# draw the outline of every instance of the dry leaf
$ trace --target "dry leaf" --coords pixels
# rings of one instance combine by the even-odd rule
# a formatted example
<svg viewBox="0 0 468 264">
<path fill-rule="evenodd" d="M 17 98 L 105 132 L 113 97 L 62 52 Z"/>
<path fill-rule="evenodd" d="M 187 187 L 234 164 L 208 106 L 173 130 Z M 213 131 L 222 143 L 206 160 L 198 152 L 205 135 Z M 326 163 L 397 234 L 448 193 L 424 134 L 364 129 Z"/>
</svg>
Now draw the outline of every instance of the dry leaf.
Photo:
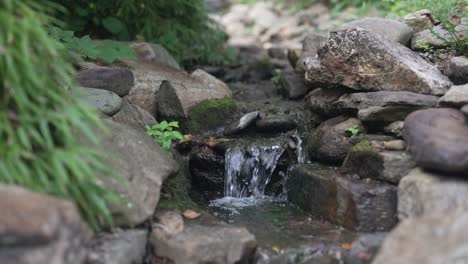
<svg viewBox="0 0 468 264">
<path fill-rule="evenodd" d="M 188 209 L 183 212 L 183 216 L 188 219 L 195 219 L 199 217 L 200 217 L 201 214 L 193 210 L 189 209 Z"/>
</svg>

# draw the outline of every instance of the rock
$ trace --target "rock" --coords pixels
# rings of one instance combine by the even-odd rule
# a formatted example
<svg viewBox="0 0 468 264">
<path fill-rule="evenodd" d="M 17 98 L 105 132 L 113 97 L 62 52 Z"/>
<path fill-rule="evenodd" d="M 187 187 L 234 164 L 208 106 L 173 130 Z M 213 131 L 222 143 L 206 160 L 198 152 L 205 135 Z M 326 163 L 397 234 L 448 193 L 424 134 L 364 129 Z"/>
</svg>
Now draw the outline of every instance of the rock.
<svg viewBox="0 0 468 264">
<path fill-rule="evenodd" d="M 232 96 L 232 92 L 226 84 L 205 72 L 201 70 L 197 70 L 191 74 L 192 82 L 188 82 L 183 83 L 176 80 L 166 81 L 162 82 L 159 90 L 158 99 L 159 111 L 162 116 L 166 118 L 178 119 L 183 118 L 189 118 L 189 109 L 204 101 L 215 99 L 222 99 Z"/>
<path fill-rule="evenodd" d="M 114 206 L 111 210 L 114 216 L 114 223 L 118 226 L 134 226 L 140 224 L 150 218 L 153 214 L 159 200 L 161 186 L 164 180 L 168 177 L 176 174 L 178 170 L 178 166 L 160 146 L 144 133 L 121 124 L 116 123 L 110 120 L 103 120 L 104 124 L 111 133 L 98 133 L 98 149 L 105 153 L 109 153 L 104 158 L 104 162 L 112 171 L 117 172 L 121 179 L 108 176 L 104 177 L 100 177 L 104 188 L 113 190 L 120 196 L 122 200 L 121 204 Z"/>
<path fill-rule="evenodd" d="M 246 114 L 239 119 L 239 120 L 227 127 L 225 129 L 223 133 L 226 136 L 235 135 L 240 133 L 246 129 L 251 125 L 255 123 L 255 122 L 259 117 L 260 113 L 259 111 L 255 111 Z"/>
<path fill-rule="evenodd" d="M 333 223 L 341 225 L 349 229 L 361 232 L 368 232 L 385 231 L 389 230 L 396 224 L 397 220 L 396 214 L 397 210 L 397 187 L 377 182 L 371 182 L 352 180 L 346 177 L 339 175 L 337 169 L 316 164 L 293 165 L 287 181 L 288 199 L 293 203 L 308 211 Z"/>
<path fill-rule="evenodd" d="M 441 37 L 448 40 L 453 38 L 449 31 L 448 31 L 439 25 L 431 29 L 427 29 L 417 33 L 414 35 L 411 41 L 411 48 L 414 50 L 424 50 L 428 48 L 445 48 L 449 46 L 447 42 L 439 38 Z"/>
<path fill-rule="evenodd" d="M 460 107 L 465 105 L 468 104 L 468 84 L 464 85 L 456 86 L 452 86 L 449 90 L 439 101 L 439 105 L 444 106 L 456 107 Z"/>
<path fill-rule="evenodd" d="M 445 73 L 450 79 L 454 84 L 458 85 L 467 84 L 468 82 L 468 58 L 464 57 L 453 57 L 449 62 L 446 69 Z"/>
<path fill-rule="evenodd" d="M 434 212 L 429 215 L 418 218 L 407 219 L 401 222 L 387 237 L 372 264 L 398 264 L 402 263 L 423 264 L 456 263 L 465 263 L 468 255 L 466 245 L 468 241 L 466 234 L 468 219 L 467 211 L 453 212 L 446 211 L 442 212 Z"/>
<path fill-rule="evenodd" d="M 77 96 L 92 106 L 105 115 L 110 116 L 114 115 L 121 110 L 122 106 L 122 99 L 116 94 L 110 91 L 105 90 L 101 89 L 87 88 L 79 88 L 75 90 L 74 89 L 73 94 Z"/>
<path fill-rule="evenodd" d="M 463 112 L 464 113 L 466 118 L 468 118 L 468 104 L 466 105 L 461 108 L 461 112 Z"/>
<path fill-rule="evenodd" d="M 448 178 L 443 175 L 439 175 L 425 171 L 417 167 L 401 180 L 398 187 L 398 213 L 399 219 L 414 218 L 436 211 L 456 210 L 465 211 L 468 209 L 468 184 L 461 179 L 453 178 Z"/>
<path fill-rule="evenodd" d="M 434 17 L 433 19 L 431 10 L 427 9 L 423 9 L 407 15 L 403 18 L 405 24 L 406 24 L 411 27 L 417 32 L 430 28 L 432 28 L 435 22 Z"/>
<path fill-rule="evenodd" d="M 442 108 L 441 109 L 431 108 L 432 109 L 420 110 L 412 113 L 406 118 L 403 131 L 403 137 L 407 144 L 410 152 L 418 165 L 424 168 L 450 173 L 460 174 L 468 172 L 468 128 L 465 117 L 462 112 L 454 109 Z"/>
<path fill-rule="evenodd" d="M 298 59 L 295 65 L 295 68 L 297 72 L 302 74 L 306 72 L 304 61 L 306 57 L 313 57 L 317 56 L 318 49 L 326 42 L 327 39 L 328 38 L 320 34 L 313 32 L 305 37 L 302 43 L 303 44 L 302 49 L 302 53 L 300 57 Z"/>
<path fill-rule="evenodd" d="M 355 118 L 340 117 L 336 117 L 323 122 L 316 130 L 308 135 L 306 139 L 306 149 L 310 159 L 324 162 L 339 163 L 343 161 L 351 148 L 350 137 L 348 137 L 346 130 L 350 128 L 357 127 L 358 131 L 364 132 L 364 128 L 359 120 Z"/>
<path fill-rule="evenodd" d="M 342 166 L 341 171 L 346 174 L 359 176 L 362 179 L 370 178 L 372 179 L 381 180 L 396 184 L 416 166 L 410 155 L 404 151 L 380 151 L 374 147 L 368 142 L 364 141 L 354 146 L 348 154 Z"/>
<path fill-rule="evenodd" d="M 360 120 L 367 122 L 391 122 L 404 120 L 408 114 L 420 109 L 436 106 L 439 98 L 435 96 L 419 94 L 408 92 L 397 92 L 380 91 L 376 92 L 360 93 L 345 94 L 335 103 L 342 112 L 346 112 L 357 113 Z"/>
<path fill-rule="evenodd" d="M 345 263 L 358 264 L 363 264 L 370 263 L 377 254 L 380 248 L 383 243 L 387 233 L 379 232 L 378 233 L 362 234 L 358 239 L 353 242 L 348 254 L 345 254 Z"/>
<path fill-rule="evenodd" d="M 257 244 L 253 235 L 244 228 L 230 226 L 220 225 L 202 226 L 204 225 L 188 225 L 181 233 L 169 238 L 161 238 L 154 234 L 151 237 L 151 241 L 154 251 L 157 256 L 168 258 L 172 260 L 177 264 L 200 264 L 204 263 L 223 264 L 246 263 L 253 257 Z"/>
<path fill-rule="evenodd" d="M 464 16 L 461 20 L 461 23 L 455 27 L 455 31 L 459 39 L 467 38 L 468 36 L 468 19 L 465 17 Z"/>
<path fill-rule="evenodd" d="M 80 71 L 75 78 L 79 85 L 85 87 L 108 90 L 116 94 L 121 97 L 127 95 L 134 84 L 134 77 L 131 71 L 125 68 L 105 68 L 101 67 L 99 68 L 91 69 Z"/>
<path fill-rule="evenodd" d="M 190 118 L 183 120 L 182 118 L 181 126 L 184 131 L 188 131 L 194 133 L 206 131 L 210 130 L 221 129 L 228 123 L 237 112 L 237 104 L 231 97 L 227 97 L 223 99 L 214 99 L 202 101 L 189 109 L 188 116 Z"/>
<path fill-rule="evenodd" d="M 156 116 L 158 107 L 158 94 L 159 88 L 163 80 L 170 80 L 184 83 L 185 81 L 189 82 L 193 82 L 188 74 L 185 72 L 177 70 L 169 66 L 153 61 L 138 60 L 136 61 L 125 61 L 126 65 L 131 69 L 135 77 L 135 84 L 126 97 L 129 102 L 140 107 L 152 115 Z"/>
<path fill-rule="evenodd" d="M 398 137 L 401 137 L 402 135 L 402 130 L 404 125 L 404 121 L 396 121 L 391 123 L 385 127 L 384 126 L 384 131 L 387 133 L 394 135 Z"/>
<path fill-rule="evenodd" d="M 271 3 L 263 2 L 257 2 L 252 6 L 247 14 L 243 14 L 243 16 L 247 15 L 250 20 L 254 21 L 252 29 L 253 35 L 259 35 L 263 33 L 278 21 L 279 17 L 273 12 Z"/>
<path fill-rule="evenodd" d="M 145 230 L 131 230 L 117 230 L 110 233 L 102 233 L 95 237 L 91 243 L 86 262 L 88 264 L 106 264 L 110 263 L 117 264 L 127 264 L 142 263 L 145 256 L 148 232 Z"/>
<path fill-rule="evenodd" d="M 188 219 L 192 220 L 200 217 L 201 215 L 201 213 L 195 211 L 190 209 L 185 210 L 182 214 L 186 219 Z"/>
<path fill-rule="evenodd" d="M 179 70 L 181 69 L 180 65 L 177 62 L 164 47 L 159 44 L 150 43 L 142 42 L 136 42 L 131 44 L 131 46 L 135 51 L 138 59 L 148 61 L 157 62 L 161 64 L 169 66 Z"/>
<path fill-rule="evenodd" d="M 293 49 L 289 48 L 287 51 L 287 58 L 289 62 L 291 67 L 296 68 L 297 63 L 299 59 L 299 53 L 300 51 Z"/>
<path fill-rule="evenodd" d="M 403 45 L 408 46 L 409 43 L 414 33 L 413 29 L 404 23 L 397 20 L 384 18 L 374 17 L 369 17 L 350 22 L 342 26 L 341 28 L 361 28 L 368 31 L 375 33 L 381 36 L 393 41 L 398 42 Z"/>
<path fill-rule="evenodd" d="M 224 183 L 225 161 L 224 155 L 215 152 L 211 149 L 204 147 L 206 148 L 200 148 L 190 154 L 189 159 L 189 167 L 193 185 L 201 190 L 206 191 L 220 191 L 224 190 Z"/>
<path fill-rule="evenodd" d="M 294 100 L 295 99 L 300 99 L 304 97 L 308 92 L 310 89 L 305 85 L 303 74 L 302 76 L 293 71 L 283 71 L 281 74 L 280 80 L 281 88 L 281 92 L 286 98 Z"/>
<path fill-rule="evenodd" d="M 386 135 L 374 134 L 358 134 L 360 135 L 351 136 L 350 141 L 349 139 L 350 142 L 353 146 L 358 144 L 362 142 L 363 141 L 367 141 L 371 143 L 375 143 L 376 142 L 380 144 L 381 143 L 385 143 L 385 142 L 394 140 L 395 138 L 391 136 Z"/>
<path fill-rule="evenodd" d="M 330 88 L 326 89 L 318 88 L 309 93 L 305 98 L 306 102 L 306 108 L 310 109 L 313 112 L 323 116 L 332 117 L 337 116 L 341 114 L 341 110 L 334 104 L 341 96 L 347 92 L 347 90 L 342 88 Z"/>
<path fill-rule="evenodd" d="M 138 130 L 142 130 L 146 131 L 146 126 L 150 126 L 158 123 L 157 122 L 156 119 L 150 114 L 146 111 L 140 108 L 140 107 L 129 102 L 124 98 L 123 100 L 122 109 L 116 114 L 112 116 L 112 120 L 118 123 L 129 126 L 133 128 Z"/>
<path fill-rule="evenodd" d="M 86 255 L 84 244 L 91 236 L 92 232 L 81 218 L 78 210 L 73 203 L 42 194 L 35 193 L 17 186 L 9 185 L 0 185 L 0 205 L 2 209 L 2 215 L 0 219 L 0 264 L 79 264 L 83 263 Z"/>
<path fill-rule="evenodd" d="M 307 70 L 306 79 L 313 82 L 343 85 L 356 90 L 367 91 L 375 90 L 392 91 L 406 91 L 418 93 L 438 95 L 445 93 L 451 85 L 450 81 L 434 66 L 409 49 L 398 43 L 390 41 L 374 33 L 359 29 L 348 29 L 332 32 L 329 39 L 319 51 L 319 65 L 315 59 L 306 59 Z"/>
<path fill-rule="evenodd" d="M 161 239 L 168 239 L 180 233 L 184 230 L 185 225 L 184 224 L 184 220 L 181 213 L 176 210 L 166 210 L 164 211 L 158 211 L 155 216 L 157 223 L 153 224 L 153 228 L 152 235 L 157 237 Z"/>
<path fill-rule="evenodd" d="M 295 129 L 298 125 L 295 120 L 291 117 L 286 115 L 268 115 L 265 117 L 257 120 L 255 124 L 256 128 L 257 131 L 269 133 L 279 133 L 289 131 Z"/>
</svg>

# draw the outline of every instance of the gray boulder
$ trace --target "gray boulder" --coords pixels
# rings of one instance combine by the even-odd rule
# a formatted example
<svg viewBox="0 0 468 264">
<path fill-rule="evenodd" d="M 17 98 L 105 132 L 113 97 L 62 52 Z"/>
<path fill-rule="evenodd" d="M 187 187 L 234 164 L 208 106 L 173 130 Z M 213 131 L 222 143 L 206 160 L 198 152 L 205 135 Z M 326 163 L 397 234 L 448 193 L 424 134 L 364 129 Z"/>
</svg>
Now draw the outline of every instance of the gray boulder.
<svg viewBox="0 0 468 264">
<path fill-rule="evenodd" d="M 439 101 L 439 105 L 443 106 L 458 107 L 465 106 L 463 105 L 468 104 L 468 84 L 464 85 L 456 86 L 452 86 L 449 90 Z"/>
<path fill-rule="evenodd" d="M 364 128 L 359 120 L 355 118 L 349 118 L 341 116 L 341 117 L 332 118 L 324 122 L 311 133 L 310 132 L 306 139 L 306 150 L 311 160 L 333 163 L 339 163 L 343 161 L 352 146 L 350 142 L 350 136 L 347 129 L 356 127 L 361 133 L 364 132 Z"/>
<path fill-rule="evenodd" d="M 178 170 L 177 164 L 162 148 L 143 132 L 134 129 L 121 124 L 116 123 L 110 120 L 104 120 L 104 124 L 110 133 L 98 133 L 98 139 L 99 145 L 96 147 L 106 154 L 104 158 L 104 163 L 114 172 L 119 176 L 119 178 L 107 176 L 101 178 L 104 188 L 110 189 L 116 192 L 121 197 L 122 201 L 119 205 L 115 205 L 111 210 L 114 216 L 115 224 L 119 226 L 134 226 L 140 224 L 150 218 L 153 214 L 158 204 L 160 195 L 160 191 L 163 181 L 168 177 L 176 174 Z"/>
<path fill-rule="evenodd" d="M 122 106 L 122 99 L 116 94 L 110 91 L 105 90 L 101 89 L 87 88 L 78 88 L 73 90 L 73 94 L 80 98 L 99 111 L 105 115 L 110 116 L 114 115 L 121 110 Z"/>
<path fill-rule="evenodd" d="M 417 33 L 414 35 L 411 41 L 411 48 L 414 50 L 424 50 L 429 47 L 430 48 L 445 48 L 450 45 L 444 40 L 449 40 L 453 38 L 450 32 L 444 29 L 441 25 L 433 27 L 432 29 L 427 29 Z"/>
<path fill-rule="evenodd" d="M 468 215 L 467 211 L 459 211 L 455 212 L 447 211 L 438 211 L 423 217 L 406 219 L 399 224 L 386 238 L 378 254 L 372 263 L 375 264 L 398 264 L 403 263 L 422 264 L 461 263 L 465 263 L 468 258 L 468 250 L 466 246 L 468 242 L 466 231 L 468 227 Z"/>
<path fill-rule="evenodd" d="M 425 171 L 420 168 L 416 168 L 410 172 L 407 176 L 403 177 L 398 186 L 398 213 L 399 219 L 414 218 L 436 211 L 456 210 L 465 211 L 468 209 L 468 183 L 460 179 L 454 178 L 450 179 L 443 175 L 439 175 Z"/>
<path fill-rule="evenodd" d="M 146 126 L 150 126 L 158 123 L 157 122 L 156 119 L 150 114 L 146 111 L 140 108 L 140 107 L 129 102 L 124 98 L 123 100 L 122 109 L 116 114 L 112 116 L 112 120 L 118 123 L 129 126 L 135 129 L 140 130 L 146 130 Z"/>
<path fill-rule="evenodd" d="M 192 224 L 185 227 L 183 231 L 172 236 L 161 236 L 156 233 L 152 234 L 150 240 L 156 255 L 162 257 L 168 258 L 172 260 L 177 264 L 201 264 L 205 263 L 222 264 L 248 263 L 252 260 L 257 244 L 254 236 L 244 228 L 225 225 L 212 225 L 208 226 Z"/>
<path fill-rule="evenodd" d="M 345 29 L 332 32 L 329 39 L 319 51 L 319 61 L 312 59 L 306 60 L 307 71 L 306 79 L 313 82 L 343 85 L 356 90 L 367 91 L 377 90 L 392 91 L 407 91 L 426 94 L 440 95 L 446 92 L 451 85 L 450 81 L 434 66 L 427 62 L 417 54 L 401 44 L 391 41 L 376 34 L 362 29 Z"/>
<path fill-rule="evenodd" d="M 89 69 L 81 71 L 76 76 L 76 80 L 80 86 L 101 89 L 107 90 L 112 92 L 116 94 L 121 97 L 127 95 L 134 84 L 134 77 L 131 71 L 125 68 L 112 68 L 98 67 L 100 68 Z"/>
<path fill-rule="evenodd" d="M 450 59 L 446 68 L 445 73 L 450 79 L 454 84 L 458 85 L 467 84 L 468 82 L 468 58 L 464 57 L 454 57 Z"/>
<path fill-rule="evenodd" d="M 413 29 L 406 24 L 401 22 L 397 20 L 384 18 L 374 17 L 365 18 L 350 22 L 342 26 L 341 28 L 354 28 L 358 27 L 372 32 L 393 41 L 398 42 L 403 45 L 408 46 L 412 37 L 414 33 Z"/>
<path fill-rule="evenodd" d="M 115 230 L 111 233 L 101 233 L 96 236 L 89 245 L 89 250 L 86 262 L 88 264 L 131 264 L 142 263 L 146 253 L 146 248 L 148 232 L 145 230 L 134 230 Z"/>
<path fill-rule="evenodd" d="M 334 103 L 344 112 L 348 112 L 357 113 L 359 118 L 363 121 L 393 122 L 395 121 L 404 120 L 408 114 L 420 109 L 436 106 L 439 98 L 431 95 L 426 95 L 409 92 L 399 92 L 377 91 L 379 92 L 360 93 L 356 93 L 344 95 Z"/>
<path fill-rule="evenodd" d="M 456 109 L 442 108 L 438 109 L 432 108 L 414 112 L 406 118 L 403 131 L 403 137 L 408 145 L 409 151 L 419 166 L 426 168 L 448 173 L 463 174 L 468 171 L 468 128 L 464 114 Z"/>
<path fill-rule="evenodd" d="M 0 185 L 0 205 L 2 209 L 2 214 L 0 218 L 0 263 L 5 264 L 83 264 L 86 255 L 85 242 L 90 239 L 92 232 L 81 218 L 78 210 L 74 204 L 68 201 L 37 193 L 12 185 Z"/>
</svg>

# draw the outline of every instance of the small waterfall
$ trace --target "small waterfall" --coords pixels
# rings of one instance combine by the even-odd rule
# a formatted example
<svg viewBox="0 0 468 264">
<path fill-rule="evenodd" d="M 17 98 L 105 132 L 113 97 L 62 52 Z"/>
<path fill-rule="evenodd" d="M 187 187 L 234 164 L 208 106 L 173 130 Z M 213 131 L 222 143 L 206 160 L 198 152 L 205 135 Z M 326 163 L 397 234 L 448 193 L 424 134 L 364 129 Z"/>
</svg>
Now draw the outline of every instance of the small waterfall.
<svg viewBox="0 0 468 264">
<path fill-rule="evenodd" d="M 298 135 L 293 135 L 296 141 L 296 146 L 297 158 L 298 164 L 304 164 L 306 161 L 306 154 L 303 148 L 303 142 L 302 138 Z"/>
<path fill-rule="evenodd" d="M 227 150 L 225 157 L 225 187 L 224 191 L 225 197 L 248 197 L 261 198 L 265 193 L 265 189 L 270 180 L 279 159 L 284 152 L 284 148 L 278 145 L 271 146 L 235 146 Z"/>
</svg>

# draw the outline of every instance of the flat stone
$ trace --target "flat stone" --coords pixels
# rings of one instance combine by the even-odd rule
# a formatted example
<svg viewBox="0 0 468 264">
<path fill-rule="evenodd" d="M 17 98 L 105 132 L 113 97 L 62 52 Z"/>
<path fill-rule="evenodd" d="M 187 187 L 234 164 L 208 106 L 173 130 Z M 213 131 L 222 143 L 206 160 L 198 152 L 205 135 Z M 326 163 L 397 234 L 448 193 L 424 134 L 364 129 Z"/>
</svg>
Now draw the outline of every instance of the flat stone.
<svg viewBox="0 0 468 264">
<path fill-rule="evenodd" d="M 445 73 L 450 79 L 454 84 L 458 85 L 467 84 L 468 82 L 468 58 L 466 57 L 452 57 L 448 63 L 446 68 Z"/>
<path fill-rule="evenodd" d="M 287 98 L 293 100 L 302 98 L 309 92 L 310 88 L 305 84 L 304 76 L 297 73 L 293 71 L 282 71 L 280 79 L 281 89 L 281 93 Z"/>
<path fill-rule="evenodd" d="M 410 172 L 407 176 L 403 177 L 398 186 L 398 215 L 399 219 L 413 218 L 437 211 L 457 210 L 464 211 L 468 208 L 468 183 L 459 178 L 448 178 L 444 175 L 440 175 L 417 168 Z"/>
<path fill-rule="evenodd" d="M 338 101 L 334 102 L 342 112 L 348 112 L 357 113 L 359 118 L 363 121 L 372 122 L 387 122 L 387 123 L 404 120 L 408 114 L 417 110 L 436 106 L 439 98 L 435 96 L 429 95 L 418 94 L 410 92 L 399 92 L 378 91 L 378 92 L 344 94 Z"/>
<path fill-rule="evenodd" d="M 325 89 L 321 88 L 318 88 L 309 93 L 305 98 L 306 104 L 306 108 L 310 109 L 313 112 L 323 116 L 332 117 L 337 116 L 341 114 L 341 110 L 334 103 L 344 94 L 348 92 L 348 89 L 338 88 L 329 88 Z"/>
<path fill-rule="evenodd" d="M 350 136 L 346 130 L 350 128 L 357 127 L 361 133 L 366 131 L 359 120 L 355 118 L 349 118 L 342 116 L 330 119 L 324 122 L 312 132 L 307 135 L 306 140 L 306 150 L 309 156 L 308 157 L 312 160 L 331 163 L 339 163 L 343 161 L 352 146 Z"/>
<path fill-rule="evenodd" d="M 0 185 L 0 205 L 2 212 L 0 219 L 0 264 L 60 264 L 64 263 L 79 264 L 83 263 L 86 255 L 86 250 L 83 245 L 91 238 L 92 232 L 81 218 L 78 208 L 72 202 L 33 192 L 14 185 Z"/>
<path fill-rule="evenodd" d="M 411 41 L 411 48 L 414 50 L 423 50 L 427 47 L 438 48 L 445 48 L 449 46 L 447 42 L 441 39 L 437 36 L 439 36 L 445 39 L 452 39 L 453 37 L 450 32 L 445 29 L 441 25 L 433 27 L 432 29 L 427 29 L 417 33 L 414 35 Z M 437 35 L 433 34 L 434 31 Z"/>
<path fill-rule="evenodd" d="M 358 27 L 372 32 L 393 41 L 398 42 L 403 45 L 408 46 L 412 37 L 414 33 L 413 29 L 404 23 L 397 20 L 392 19 L 373 17 L 365 18 L 350 22 L 342 26 L 341 28 L 354 28 Z"/>
<path fill-rule="evenodd" d="M 77 96 L 99 111 L 105 115 L 110 116 L 114 115 L 121 110 L 122 106 L 122 99 L 116 94 L 110 91 L 105 90 L 101 89 L 87 88 L 79 88 L 75 90 L 74 89 L 73 94 Z"/>
<path fill-rule="evenodd" d="M 162 238 L 152 233 L 150 240 L 154 251 L 157 256 L 168 258 L 172 260 L 176 263 L 193 264 L 201 264 L 205 263 L 222 264 L 248 263 L 253 257 L 257 244 L 254 236 L 244 228 L 225 225 L 214 225 L 206 226 L 193 224 L 185 227 L 183 231 L 169 238 Z"/>
<path fill-rule="evenodd" d="M 353 147 L 346 158 L 342 166 L 341 171 L 346 174 L 352 175 L 356 175 L 363 179 L 369 178 L 379 180 L 385 181 L 396 184 L 413 169 L 416 165 L 409 154 L 404 151 L 380 151 L 367 142 L 361 142 Z"/>
<path fill-rule="evenodd" d="M 89 250 L 86 262 L 88 264 L 106 264 L 110 263 L 117 264 L 125 264 L 142 263 L 145 256 L 148 232 L 145 230 L 129 229 L 131 230 L 117 230 L 110 233 L 100 233 L 93 239 L 89 246 Z"/>
<path fill-rule="evenodd" d="M 135 129 L 142 130 L 146 131 L 146 126 L 151 126 L 158 123 L 153 115 L 152 115 L 138 106 L 131 103 L 124 97 L 121 110 L 116 114 L 112 116 L 112 120 L 119 123 L 129 126 Z"/>
<path fill-rule="evenodd" d="M 397 213 L 397 188 L 394 186 L 373 181 L 352 180 L 339 174 L 337 168 L 329 167 L 323 165 L 313 164 L 293 165 L 287 181 L 288 199 L 293 203 L 310 212 L 331 222 L 359 232 L 365 232 L 388 231 L 396 224 L 397 220 L 396 211 Z"/>
<path fill-rule="evenodd" d="M 466 246 L 468 242 L 466 231 L 468 227 L 468 214 L 466 210 L 453 212 L 449 211 L 441 211 L 433 212 L 429 215 L 417 218 L 412 218 L 402 221 L 386 238 L 378 254 L 372 263 L 375 264 L 398 264 L 402 263 L 421 264 L 460 263 L 465 263 L 468 257 L 468 250 Z"/>
<path fill-rule="evenodd" d="M 439 105 L 444 106 L 456 107 L 460 107 L 465 105 L 468 104 L 468 84 L 464 85 L 456 86 L 452 86 L 448 92 L 439 100 Z"/>
<path fill-rule="evenodd" d="M 403 45 L 386 39 L 374 33 L 359 29 L 346 29 L 332 32 L 327 42 L 319 51 L 319 59 L 318 63 L 313 58 L 306 60 L 307 68 L 306 80 L 314 82 L 343 85 L 356 90 L 365 91 L 379 90 L 388 91 L 407 91 L 417 93 L 439 95 L 444 94 L 452 84 L 437 68 Z"/>
<path fill-rule="evenodd" d="M 429 108 L 431 109 L 420 110 L 412 113 L 406 118 L 402 136 L 408 145 L 408 149 L 418 165 L 424 168 L 431 169 L 438 171 L 455 174 L 465 174 L 468 170 L 468 126 L 466 123 L 466 119 L 463 113 L 455 109 L 443 108 Z"/>
<path fill-rule="evenodd" d="M 223 134 L 226 136 L 239 134 L 240 133 L 246 129 L 251 125 L 255 123 L 255 121 L 259 118 L 260 114 L 259 110 L 245 114 L 239 120 L 225 128 Z"/>
<path fill-rule="evenodd" d="M 131 71 L 125 68 L 108 68 L 101 67 L 97 68 L 84 70 L 79 72 L 75 78 L 79 85 L 85 87 L 108 90 L 116 94 L 121 97 L 127 95 L 134 84 L 134 77 Z"/>
</svg>

